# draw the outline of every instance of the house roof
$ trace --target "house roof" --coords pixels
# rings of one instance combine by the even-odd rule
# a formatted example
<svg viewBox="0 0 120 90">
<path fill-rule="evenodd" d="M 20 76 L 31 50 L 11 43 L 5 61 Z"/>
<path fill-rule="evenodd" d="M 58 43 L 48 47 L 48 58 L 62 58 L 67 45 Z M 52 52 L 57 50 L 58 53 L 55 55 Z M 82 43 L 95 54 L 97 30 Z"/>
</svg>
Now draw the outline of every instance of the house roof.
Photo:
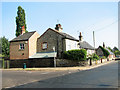
<svg viewBox="0 0 120 90">
<path fill-rule="evenodd" d="M 80 45 L 80 48 L 88 49 L 92 49 L 93 50 L 94 49 L 89 43 L 85 41 L 81 41 L 78 45 Z"/>
<path fill-rule="evenodd" d="M 11 40 L 10 42 L 22 41 L 26 41 L 37 31 L 34 31 L 25 33 L 24 34 L 17 37 Z"/>
<path fill-rule="evenodd" d="M 56 57 L 57 53 L 58 52 L 39 52 L 30 57 L 28 58 L 45 58 Z"/>
<path fill-rule="evenodd" d="M 61 32 L 57 32 L 62 35 L 67 39 L 78 41 L 79 41 L 79 40 L 66 33 Z"/>
<path fill-rule="evenodd" d="M 76 41 L 80 41 L 79 40 L 70 35 L 66 33 L 60 32 L 56 30 L 49 28 L 38 38 L 40 38 L 49 30 L 51 30 L 63 36 L 65 38 L 63 39 L 68 39 Z"/>
<path fill-rule="evenodd" d="M 111 54 L 109 55 L 114 55 L 113 51 L 112 53 L 108 48 L 104 48 L 107 50 L 109 50 L 107 51 Z"/>
</svg>

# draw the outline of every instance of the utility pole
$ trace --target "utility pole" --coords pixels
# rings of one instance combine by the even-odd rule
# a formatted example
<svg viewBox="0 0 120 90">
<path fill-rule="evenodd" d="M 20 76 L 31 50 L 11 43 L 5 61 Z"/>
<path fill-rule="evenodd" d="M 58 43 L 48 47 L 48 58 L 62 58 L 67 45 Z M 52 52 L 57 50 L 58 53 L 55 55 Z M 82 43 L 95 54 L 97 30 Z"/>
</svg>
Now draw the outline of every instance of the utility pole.
<svg viewBox="0 0 120 90">
<path fill-rule="evenodd" d="M 95 51 L 95 39 L 94 30 L 93 33 L 93 39 L 94 49 L 94 53 Z"/>
<path fill-rule="evenodd" d="M 56 57 L 55 50 L 55 46 L 53 46 L 54 56 L 54 67 L 56 67 L 56 62 L 55 55 Z"/>
</svg>

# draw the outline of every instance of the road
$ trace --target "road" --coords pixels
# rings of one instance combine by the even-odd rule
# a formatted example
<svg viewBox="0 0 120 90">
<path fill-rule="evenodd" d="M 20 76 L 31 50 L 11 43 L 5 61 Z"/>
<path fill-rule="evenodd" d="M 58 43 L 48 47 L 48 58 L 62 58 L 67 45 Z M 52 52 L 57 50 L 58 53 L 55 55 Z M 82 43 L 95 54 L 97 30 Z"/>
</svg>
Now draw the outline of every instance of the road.
<svg viewBox="0 0 120 90">
<path fill-rule="evenodd" d="M 59 71 L 55 72 L 51 71 L 47 72 L 43 71 L 4 71 L 2 72 L 3 84 L 2 83 L 3 88 L 11 88 L 9 87 L 16 88 L 118 88 L 118 74 L 118 66 L 120 66 L 120 65 L 117 64 L 120 63 L 120 62 L 116 61 L 93 69 L 81 71 L 75 70 L 77 71 Z"/>
</svg>

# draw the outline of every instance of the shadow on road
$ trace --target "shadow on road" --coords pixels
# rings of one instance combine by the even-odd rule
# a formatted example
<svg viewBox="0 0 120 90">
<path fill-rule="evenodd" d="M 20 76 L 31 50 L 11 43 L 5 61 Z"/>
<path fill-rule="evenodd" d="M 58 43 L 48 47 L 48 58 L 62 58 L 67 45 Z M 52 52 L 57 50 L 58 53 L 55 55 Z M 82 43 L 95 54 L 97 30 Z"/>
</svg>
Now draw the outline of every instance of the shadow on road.
<svg viewBox="0 0 120 90">
<path fill-rule="evenodd" d="M 79 71 L 75 73 L 67 74 L 69 75 L 64 75 L 57 77 L 46 79 L 34 82 L 21 85 L 10 88 L 10 90 L 15 88 L 107 88 L 109 90 L 118 90 L 116 89 L 118 86 L 118 67 L 115 65 L 108 64 L 108 65 L 103 66 L 98 68 L 92 69 L 91 70 Z M 101 89 L 103 90 L 105 89 Z"/>
</svg>

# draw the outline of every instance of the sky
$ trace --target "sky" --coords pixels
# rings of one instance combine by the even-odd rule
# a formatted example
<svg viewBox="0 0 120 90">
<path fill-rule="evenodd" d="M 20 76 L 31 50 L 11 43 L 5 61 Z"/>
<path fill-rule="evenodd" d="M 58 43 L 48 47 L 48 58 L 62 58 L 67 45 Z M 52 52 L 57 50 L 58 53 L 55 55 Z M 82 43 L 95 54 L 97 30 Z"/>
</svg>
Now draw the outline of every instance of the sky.
<svg viewBox="0 0 120 90">
<path fill-rule="evenodd" d="M 104 41 L 106 46 L 110 46 L 112 48 L 115 46 L 119 47 L 118 46 L 118 2 L 3 2 L 1 3 L 2 5 L 2 28 L 0 36 L 4 36 L 9 39 L 7 40 L 13 40 L 11 39 L 15 38 L 16 25 L 15 18 L 17 15 L 17 10 L 18 6 L 21 6 L 25 11 L 26 15 L 26 19 L 27 29 L 29 32 L 32 31 L 37 31 L 41 36 L 48 28 L 52 28 L 54 29 L 56 24 L 59 23 L 61 24 L 63 28 L 63 32 L 67 33 L 76 38 L 79 39 L 78 37 L 80 32 L 82 32 L 83 37 L 84 41 L 86 41 L 93 46 L 93 30 L 95 33 L 95 46 L 96 48 L 101 45 L 102 46 Z"/>
</svg>

